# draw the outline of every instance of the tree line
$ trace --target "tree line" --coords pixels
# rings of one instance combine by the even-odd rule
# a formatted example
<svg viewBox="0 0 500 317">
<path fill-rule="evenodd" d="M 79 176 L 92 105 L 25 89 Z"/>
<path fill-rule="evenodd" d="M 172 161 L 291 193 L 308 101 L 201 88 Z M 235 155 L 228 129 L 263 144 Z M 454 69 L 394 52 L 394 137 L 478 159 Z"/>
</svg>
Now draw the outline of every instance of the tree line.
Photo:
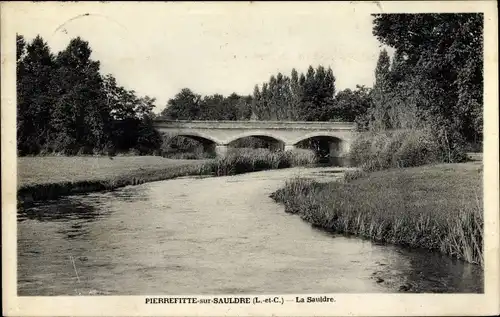
<svg viewBox="0 0 500 317">
<path fill-rule="evenodd" d="M 310 65 L 306 74 L 300 74 L 293 68 L 290 77 L 279 73 L 270 77 L 269 81 L 255 86 L 253 95 L 243 96 L 233 93 L 227 97 L 217 94 L 203 97 L 188 88 L 184 88 L 169 101 L 159 117 L 172 120 L 257 120 L 320 121 L 354 121 L 358 115 L 364 114 L 370 105 L 370 89 L 358 86 L 355 90 L 347 89 L 340 92 L 336 95 L 335 80 L 332 69 L 320 65 L 315 68 Z"/>
<path fill-rule="evenodd" d="M 59 153 L 67 155 L 105 153 L 134 150 L 142 154 L 151 154 L 161 146 L 161 135 L 152 127 L 153 109 L 155 105 L 155 99 L 147 96 L 141 97 L 132 90 L 128 90 L 118 84 L 113 75 L 100 75 L 100 63 L 90 58 L 92 50 L 87 42 L 79 38 L 72 39 L 66 48 L 57 54 L 53 54 L 43 38 L 38 36 L 28 43 L 23 36 L 18 34 L 16 39 L 17 49 L 16 57 L 17 87 L 17 142 L 19 155 L 29 155 Z"/>
</svg>

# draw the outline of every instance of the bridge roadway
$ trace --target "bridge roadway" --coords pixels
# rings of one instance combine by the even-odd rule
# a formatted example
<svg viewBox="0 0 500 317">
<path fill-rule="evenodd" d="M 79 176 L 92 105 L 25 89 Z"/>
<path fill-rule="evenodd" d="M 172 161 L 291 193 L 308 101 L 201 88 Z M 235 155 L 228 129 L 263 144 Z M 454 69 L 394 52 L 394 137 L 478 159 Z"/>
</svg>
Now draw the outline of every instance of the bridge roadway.
<svg viewBox="0 0 500 317">
<path fill-rule="evenodd" d="M 171 121 L 158 119 L 154 121 L 154 126 L 162 133 L 167 133 L 173 135 L 188 137 L 200 141 L 204 146 L 207 151 L 215 150 L 218 155 L 223 155 L 227 152 L 227 148 L 230 143 L 242 138 L 249 137 L 255 137 L 267 140 L 272 144 L 274 148 L 285 150 L 293 150 L 299 142 L 309 139 L 321 137 L 326 137 L 330 142 L 330 154 L 339 157 L 344 156 L 349 150 L 349 146 L 356 134 L 356 127 L 355 123 L 349 122 L 310 122 L 288 121 Z"/>
</svg>

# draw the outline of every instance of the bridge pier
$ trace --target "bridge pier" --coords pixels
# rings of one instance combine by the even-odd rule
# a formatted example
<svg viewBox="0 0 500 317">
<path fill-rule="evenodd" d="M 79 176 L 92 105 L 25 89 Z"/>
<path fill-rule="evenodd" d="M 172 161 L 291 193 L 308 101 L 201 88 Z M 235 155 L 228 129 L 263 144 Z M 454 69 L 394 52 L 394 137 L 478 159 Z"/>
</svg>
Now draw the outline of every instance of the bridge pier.
<svg viewBox="0 0 500 317">
<path fill-rule="evenodd" d="M 228 147 L 227 145 L 216 145 L 215 148 L 215 152 L 217 157 L 223 157 L 227 155 Z"/>
<path fill-rule="evenodd" d="M 295 149 L 296 147 L 295 145 L 291 145 L 285 144 L 284 149 L 284 151 L 290 151 Z"/>
</svg>

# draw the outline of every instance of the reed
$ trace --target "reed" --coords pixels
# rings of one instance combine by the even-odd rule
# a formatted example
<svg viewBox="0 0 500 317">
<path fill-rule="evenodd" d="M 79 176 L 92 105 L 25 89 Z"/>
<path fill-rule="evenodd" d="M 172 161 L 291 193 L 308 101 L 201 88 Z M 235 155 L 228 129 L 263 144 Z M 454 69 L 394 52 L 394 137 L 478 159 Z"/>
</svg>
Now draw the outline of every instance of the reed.
<svg viewBox="0 0 500 317">
<path fill-rule="evenodd" d="M 315 226 L 334 232 L 355 235 L 377 241 L 400 245 L 413 248 L 423 248 L 440 252 L 473 263 L 483 265 L 483 217 L 481 181 L 482 171 L 477 165 L 459 164 L 443 164 L 441 165 L 402 169 L 394 169 L 376 172 L 355 178 L 344 182 L 320 183 L 306 179 L 294 179 L 287 182 L 286 186 L 271 195 L 275 200 L 284 204 L 286 212 L 297 214 Z"/>
<path fill-rule="evenodd" d="M 201 174 L 208 174 L 218 176 L 233 175 L 250 172 L 272 169 L 278 169 L 292 167 L 302 165 L 308 165 L 316 163 L 316 155 L 311 151 L 306 150 L 280 151 L 271 151 L 267 149 L 234 148 L 224 157 L 219 157 L 212 161 L 208 162 L 201 167 Z"/>
<path fill-rule="evenodd" d="M 424 130 L 401 130 L 399 131 L 391 131 L 365 132 L 355 139 L 350 149 L 349 158 L 352 163 L 366 171 L 373 171 L 396 167 L 400 168 L 418 166 L 439 162 L 444 162 L 446 155 L 444 155 L 437 139 L 430 131 Z"/>
</svg>

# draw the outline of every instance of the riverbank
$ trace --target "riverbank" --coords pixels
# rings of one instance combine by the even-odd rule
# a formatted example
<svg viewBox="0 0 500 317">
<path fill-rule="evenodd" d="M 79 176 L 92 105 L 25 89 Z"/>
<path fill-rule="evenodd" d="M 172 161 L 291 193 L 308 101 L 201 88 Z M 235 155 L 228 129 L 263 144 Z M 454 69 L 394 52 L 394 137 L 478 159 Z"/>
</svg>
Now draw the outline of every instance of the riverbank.
<svg viewBox="0 0 500 317">
<path fill-rule="evenodd" d="M 314 156 L 307 152 L 302 151 L 274 152 L 262 149 L 234 150 L 225 157 L 208 160 L 177 160 L 164 158 L 156 156 L 91 157 L 93 156 L 69 157 L 56 156 L 52 157 L 18 157 L 18 201 L 27 202 L 41 200 L 53 199 L 62 196 L 92 192 L 110 190 L 130 185 L 136 185 L 149 182 L 172 179 L 177 177 L 202 175 L 211 176 L 219 176 L 232 175 L 269 169 L 277 169 L 314 163 Z"/>
<path fill-rule="evenodd" d="M 126 186 L 196 174 L 202 165 L 206 163 L 206 160 L 176 160 L 153 156 L 96 157 L 90 156 L 70 157 L 54 156 L 56 157 L 18 157 L 18 200 L 25 202 L 40 200 L 53 199 L 61 196 L 113 189 Z"/>
<path fill-rule="evenodd" d="M 284 204 L 287 212 L 297 214 L 315 226 L 331 231 L 359 236 L 376 241 L 406 246 L 413 248 L 423 248 L 436 251 L 477 264 L 483 264 L 483 243 L 482 162 L 470 162 L 469 163 L 429 165 L 420 167 L 384 170 L 363 175 L 357 178 L 341 182 L 319 183 L 315 181 L 301 178 L 288 181 L 285 187 L 275 192 L 272 196 L 275 200 Z"/>
</svg>

